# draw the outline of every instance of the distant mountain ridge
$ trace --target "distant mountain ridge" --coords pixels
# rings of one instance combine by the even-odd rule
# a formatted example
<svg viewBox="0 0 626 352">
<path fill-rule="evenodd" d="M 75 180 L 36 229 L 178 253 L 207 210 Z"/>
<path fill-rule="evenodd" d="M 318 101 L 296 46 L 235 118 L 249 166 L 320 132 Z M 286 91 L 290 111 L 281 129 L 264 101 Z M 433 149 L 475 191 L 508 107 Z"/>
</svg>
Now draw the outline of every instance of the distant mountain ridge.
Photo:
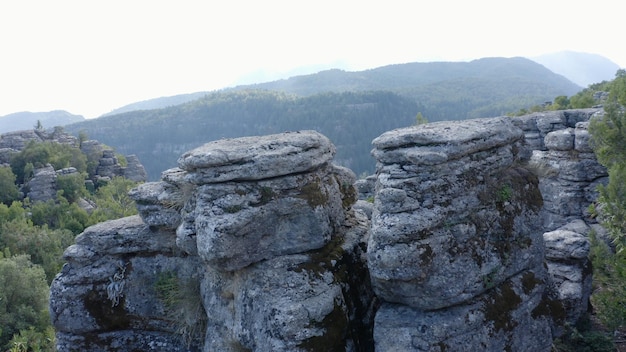
<svg viewBox="0 0 626 352">
<path fill-rule="evenodd" d="M 585 88 L 591 84 L 611 80 L 615 77 L 615 73 L 621 67 L 605 57 L 596 54 L 568 51 L 563 51 L 554 53 L 541 55 L 530 59 L 542 65 L 556 73 L 564 76 L 573 82 Z"/>
<path fill-rule="evenodd" d="M 558 77 L 533 61 L 522 57 L 508 58 L 499 58 L 495 57 L 478 59 L 468 62 L 419 62 L 389 65 L 367 70 L 350 72 L 337 69 L 328 70 L 313 74 L 292 77 L 288 79 L 235 87 L 234 89 L 247 89 L 252 88 L 284 91 L 301 95 L 309 95 L 327 91 L 391 90 L 396 92 L 437 83 L 462 80 L 470 78 L 475 79 L 481 78 L 485 79 L 509 77 L 538 79 L 539 81 L 550 80 L 552 85 L 556 87 L 577 92 L 580 88 L 563 77 Z"/>
<path fill-rule="evenodd" d="M 475 80 L 472 89 L 483 89 L 493 86 L 494 81 L 501 81 L 505 78 L 510 81 L 504 91 L 500 87 L 496 88 L 494 94 L 500 98 L 510 99 L 509 95 L 520 95 L 525 101 L 514 106 L 514 110 L 551 99 L 557 95 L 572 95 L 582 88 L 551 72 L 544 67 L 529 59 L 519 58 L 487 58 L 466 62 L 438 62 L 395 64 L 362 71 L 347 71 L 340 69 L 330 69 L 311 74 L 299 75 L 288 78 L 266 82 L 242 85 L 222 89 L 227 90 L 261 89 L 281 91 L 305 96 L 328 91 L 338 92 L 349 91 L 388 90 L 420 100 L 424 100 L 424 112 L 437 121 L 447 117 L 432 115 L 428 105 L 439 104 L 431 101 L 431 92 L 437 90 L 436 85 L 464 86 L 468 80 Z M 212 92 L 203 91 L 191 93 L 155 98 L 126 105 L 101 116 L 109 116 L 131 111 L 159 109 L 181 104 L 201 98 Z M 470 113 L 468 117 L 496 116 L 510 111 L 502 107 L 486 108 L 483 103 L 478 111 Z M 535 84 L 534 90 L 543 90 L 539 96 L 524 96 L 519 88 L 527 84 Z M 497 103 L 497 105 L 505 105 L 510 103 Z"/>
<path fill-rule="evenodd" d="M 148 110 L 183 104 L 187 102 L 201 98 L 211 92 L 203 91 L 199 92 L 185 94 L 181 94 L 173 96 L 162 97 L 150 99 L 125 105 L 100 116 L 107 116 L 119 114 L 131 111 L 142 110 Z"/>
<path fill-rule="evenodd" d="M 504 114 L 548 101 L 559 95 L 572 96 L 583 88 L 575 84 L 564 77 L 529 59 L 518 57 L 514 58 L 486 58 L 465 62 L 440 62 L 396 64 L 363 71 L 351 72 L 336 69 L 323 71 L 315 74 L 292 77 L 288 79 L 231 88 L 235 90 L 248 89 L 259 89 L 279 91 L 305 96 L 326 92 L 365 91 L 373 91 L 380 90 L 389 91 L 414 100 L 418 105 L 419 111 L 431 121 L 452 120 L 505 115 Z"/>
<path fill-rule="evenodd" d="M 9 114 L 4 116 L 0 116 L 0 133 L 4 133 L 13 131 L 33 129 L 37 125 L 37 121 L 41 122 L 42 126 L 46 128 L 57 126 L 61 126 L 86 120 L 82 115 L 75 115 L 63 110 L 54 110 L 56 111 L 44 112 L 20 112 Z"/>
<path fill-rule="evenodd" d="M 283 80 L 220 90 L 183 104 L 159 109 L 133 111 L 99 118 L 67 126 L 66 130 L 76 133 L 83 130 L 92 138 L 100 140 L 125 154 L 137 154 L 152 180 L 156 179 L 159 173 L 176 165 L 176 159 L 182 153 L 212 140 L 254 135 L 262 135 L 304 129 L 314 129 L 329 137 L 337 147 L 336 161 L 359 174 L 374 172 L 374 163 L 369 154 L 372 140 L 385 131 L 415 124 L 418 112 L 430 121 L 459 120 L 477 117 L 499 116 L 548 101 L 559 95 L 573 95 L 582 88 L 531 60 L 522 58 L 488 58 L 465 63 L 421 63 L 394 65 L 358 72 L 330 70 Z"/>
</svg>

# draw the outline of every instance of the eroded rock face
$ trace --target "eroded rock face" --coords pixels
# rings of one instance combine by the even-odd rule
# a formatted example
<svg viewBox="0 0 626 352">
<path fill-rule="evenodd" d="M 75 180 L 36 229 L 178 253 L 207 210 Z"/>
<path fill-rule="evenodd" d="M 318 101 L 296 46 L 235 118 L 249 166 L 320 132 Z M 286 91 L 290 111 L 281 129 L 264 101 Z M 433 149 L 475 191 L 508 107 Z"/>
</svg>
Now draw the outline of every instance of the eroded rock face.
<svg viewBox="0 0 626 352">
<path fill-rule="evenodd" d="M 44 202 L 56 199 L 56 184 L 57 174 L 52 166 L 49 164 L 44 167 L 40 168 L 34 170 L 32 178 L 28 182 L 28 190 L 27 197 L 33 202 Z"/>
<path fill-rule="evenodd" d="M 449 122 L 424 125 L 388 132 L 373 141 L 376 148 L 373 153 L 377 160 L 377 181 L 371 235 L 368 248 L 368 264 L 375 293 L 386 302 L 377 313 L 375 332 L 377 350 L 428 350 L 447 346 L 454 350 L 480 350 L 499 351 L 505 349 L 547 351 L 550 346 L 550 318 L 530 313 L 539 307 L 545 291 L 542 232 L 538 222 L 542 201 L 536 176 L 516 163 L 523 138 L 522 131 L 505 118 L 466 120 L 461 124 Z M 393 323 L 395 313 L 404 318 Z M 495 316 L 505 317 L 501 322 Z"/>
<path fill-rule="evenodd" d="M 589 257 L 590 248 L 589 235 L 591 228 L 584 221 L 579 219 L 571 222 L 556 230 L 544 233 L 543 236 L 546 248 L 546 263 L 549 274 L 558 294 L 558 299 L 563 303 L 567 316 L 567 321 L 572 325 L 587 312 L 592 288 L 592 269 Z"/>
<path fill-rule="evenodd" d="M 177 325 L 168 319 L 167 306 L 159 291 L 159 281 L 168 275 L 173 275 L 181 280 L 199 280 L 199 263 L 192 258 L 181 257 L 175 245 L 175 236 L 170 232 L 151 229 L 138 215 L 95 225 L 85 230 L 65 252 L 64 257 L 67 262 L 51 285 L 50 313 L 56 333 L 58 351 L 131 351 L 136 350 L 175 351 L 185 351 L 189 350 L 176 333 Z"/>
<path fill-rule="evenodd" d="M 598 163 L 589 142 L 590 138 L 588 130 L 589 119 L 595 114 L 602 113 L 601 109 L 582 109 L 540 113 L 513 118 L 513 122 L 524 130 L 526 136 L 523 153 L 529 160 L 528 165 L 540 178 L 540 188 L 544 201 L 544 209 L 546 214 L 543 218 L 543 226 L 548 230 L 554 230 L 573 220 L 587 218 L 586 207 L 597 198 L 596 187 L 600 184 L 605 184 L 608 180 L 607 169 Z"/>
<path fill-rule="evenodd" d="M 167 302 L 159 292 L 163 277 L 191 283 L 199 288 L 195 299 L 203 314 L 195 315 L 197 331 L 190 335 L 190 350 L 217 351 L 265 350 L 278 351 L 301 351 L 342 348 L 348 351 L 372 350 L 373 293 L 369 284 L 364 256 L 369 229 L 367 217 L 350 209 L 356 200 L 355 175 L 349 170 L 333 165 L 334 146 L 327 138 L 312 130 L 255 138 L 251 137 L 210 143 L 182 156 L 178 168 L 164 172 L 162 181 L 142 184 L 129 194 L 137 202 L 140 216 L 97 225 L 87 229 L 65 253 L 68 263 L 53 283 L 51 311 L 61 351 L 73 343 L 95 351 L 106 344 L 119 346 L 126 344 L 137 348 L 151 337 L 169 347 L 178 336 L 172 324 L 189 316 L 169 316 Z M 129 340 L 129 332 L 138 330 L 138 338 Z"/>
<path fill-rule="evenodd" d="M 65 252 L 66 265 L 52 284 L 50 310 L 57 333 L 58 351 L 311 351 L 315 350 L 368 351 L 548 351 L 561 325 L 575 322 L 586 310 L 590 289 L 588 226 L 580 217 L 583 203 L 594 196 L 586 191 L 599 179 L 583 170 L 597 171 L 587 160 L 591 154 L 585 120 L 588 111 L 436 123 L 390 131 L 374 140 L 377 174 L 356 184 L 353 172 L 333 164 L 334 145 L 314 130 L 216 141 L 183 154 L 177 167 L 163 172 L 161 181 L 142 184 L 130 192 L 141 215 L 95 225 L 85 230 Z M 555 211 L 558 202 L 573 202 L 576 210 L 568 213 Z M 559 172 L 543 174 L 536 169 L 537 159 Z"/>
</svg>

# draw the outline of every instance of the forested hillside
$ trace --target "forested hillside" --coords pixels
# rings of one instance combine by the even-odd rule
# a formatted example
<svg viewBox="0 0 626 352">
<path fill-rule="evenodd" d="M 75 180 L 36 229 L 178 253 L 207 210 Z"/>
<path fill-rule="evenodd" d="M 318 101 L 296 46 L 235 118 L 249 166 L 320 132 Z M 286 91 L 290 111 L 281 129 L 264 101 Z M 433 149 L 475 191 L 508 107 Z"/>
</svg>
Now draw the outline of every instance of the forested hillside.
<svg viewBox="0 0 626 352">
<path fill-rule="evenodd" d="M 289 79 L 234 88 L 235 89 L 252 88 L 282 91 L 303 96 L 326 92 L 381 90 L 390 91 L 415 101 L 419 109 L 430 121 L 453 120 L 503 115 L 509 112 L 548 101 L 559 95 L 573 95 L 582 88 L 563 77 L 554 73 L 538 63 L 524 58 L 485 58 L 468 62 L 440 62 L 396 64 L 359 72 L 348 72 L 340 70 L 328 70 L 315 74 L 293 77 Z"/>
<path fill-rule="evenodd" d="M 144 110 L 100 118 L 66 126 L 65 130 L 78 134 L 81 130 L 93 138 L 115 147 L 120 153 L 137 155 L 146 169 L 150 179 L 158 179 L 162 171 L 176 166 L 176 160 L 182 153 L 212 140 L 223 138 L 268 134 L 305 129 L 314 129 L 329 137 L 337 147 L 336 162 L 351 169 L 357 173 L 373 173 L 374 162 L 370 155 L 371 140 L 385 131 L 414 124 L 418 109 L 414 101 L 389 92 L 360 92 L 326 93 L 302 97 L 275 92 L 255 90 L 213 92 L 203 98 L 185 104 L 158 110 Z"/>
</svg>

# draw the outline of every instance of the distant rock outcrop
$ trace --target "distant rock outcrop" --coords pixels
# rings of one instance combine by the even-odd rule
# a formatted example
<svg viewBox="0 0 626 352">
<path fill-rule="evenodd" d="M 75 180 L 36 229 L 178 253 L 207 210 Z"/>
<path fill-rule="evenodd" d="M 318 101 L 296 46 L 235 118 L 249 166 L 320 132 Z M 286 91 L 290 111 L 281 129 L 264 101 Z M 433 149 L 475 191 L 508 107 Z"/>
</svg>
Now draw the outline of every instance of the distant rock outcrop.
<svg viewBox="0 0 626 352">
<path fill-rule="evenodd" d="M 159 182 L 144 183 L 130 192 L 141 215 L 98 224 L 85 230 L 64 253 L 67 263 L 52 283 L 50 305 L 59 351 L 317 351 L 548 351 L 566 323 L 574 323 L 587 311 L 591 279 L 588 235 L 590 228 L 583 210 L 593 193 L 588 190 L 602 172 L 593 168 L 594 175 L 571 180 L 576 161 L 589 168 L 591 155 L 585 144 L 585 121 L 596 111 L 553 112 L 519 118 L 494 118 L 428 124 L 386 132 L 374 140 L 377 174 L 357 183 L 352 171 L 332 164 L 335 148 L 327 138 L 313 130 L 215 141 L 181 155 L 177 167 L 164 172 Z M 554 211 L 560 199 L 576 204 L 571 212 Z M 542 174 L 536 165 L 544 162 L 557 170 Z"/>
<path fill-rule="evenodd" d="M 525 134 L 525 148 L 524 157 L 528 159 L 529 167 L 540 176 L 540 188 L 544 201 L 544 209 L 546 213 L 543 219 L 545 230 L 553 230 L 573 220 L 585 218 L 587 206 L 596 199 L 596 186 L 608 182 L 608 174 L 606 169 L 598 163 L 589 143 L 588 121 L 595 114 L 603 113 L 601 109 L 581 109 L 538 113 L 512 118 L 513 123 L 522 128 Z"/>
<path fill-rule="evenodd" d="M 92 180 L 85 180 L 89 182 L 97 182 L 101 179 L 105 181 L 116 176 L 121 176 L 137 182 L 143 182 L 147 180 L 147 174 L 143 166 L 135 155 L 126 156 L 127 166 L 122 166 L 113 150 L 97 141 L 93 140 L 80 141 L 77 137 L 67 133 L 58 127 L 51 130 L 27 130 L 11 132 L 0 135 L 0 166 L 8 166 L 13 155 L 20 152 L 31 142 L 39 143 L 48 142 L 69 145 L 80 149 L 88 158 L 97 161 L 95 173 Z M 35 202 L 56 199 L 56 174 L 69 174 L 77 170 L 56 170 L 49 164 L 34 170 L 33 176 L 25 186 L 25 195 Z"/>
</svg>

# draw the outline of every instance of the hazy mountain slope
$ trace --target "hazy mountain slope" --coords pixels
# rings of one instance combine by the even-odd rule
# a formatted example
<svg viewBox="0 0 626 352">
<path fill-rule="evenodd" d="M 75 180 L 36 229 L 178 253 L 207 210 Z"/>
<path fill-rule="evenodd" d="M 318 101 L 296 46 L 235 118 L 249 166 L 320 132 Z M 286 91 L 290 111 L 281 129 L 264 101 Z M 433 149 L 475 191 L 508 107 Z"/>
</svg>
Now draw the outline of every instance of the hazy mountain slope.
<svg viewBox="0 0 626 352">
<path fill-rule="evenodd" d="M 518 57 L 515 58 L 487 58 L 466 62 L 448 62 L 414 63 L 391 65 L 364 71 L 350 72 L 339 70 L 329 70 L 309 75 L 297 76 L 284 80 L 237 87 L 232 89 L 247 89 L 252 88 L 282 91 L 302 95 L 308 95 L 326 91 L 345 91 L 388 90 L 415 100 L 423 114 L 432 121 L 461 119 L 501 115 L 550 100 L 559 95 L 573 95 L 583 88 L 529 59 Z"/>
<path fill-rule="evenodd" d="M 606 80 L 612 80 L 615 76 L 616 71 L 619 69 L 619 65 L 602 56 L 595 54 L 567 51 L 547 54 L 531 58 L 534 61 L 542 65 L 556 73 L 564 76 L 573 82 L 583 87 Z"/>
<path fill-rule="evenodd" d="M 336 161 L 358 173 L 372 173 L 375 161 L 370 157 L 371 140 L 387 130 L 414 124 L 418 111 L 430 121 L 453 120 L 501 115 L 548 101 L 559 95 L 573 95 L 582 88 L 533 61 L 522 58 L 490 58 L 463 63 L 418 63 L 387 66 L 360 72 L 333 70 L 250 86 L 241 86 L 208 94 L 199 99 L 180 105 L 154 110 L 141 110 L 102 117 L 65 127 L 74 133 L 84 130 L 89 136 L 114 147 L 122 154 L 137 154 L 152 180 L 158 178 L 161 172 L 176 165 L 175 161 L 183 152 L 215 139 L 282 132 L 287 130 L 314 129 L 328 136 L 337 146 L 338 152 Z"/>
<path fill-rule="evenodd" d="M 56 126 L 61 126 L 85 120 L 84 116 L 78 115 L 74 115 L 66 111 L 60 110 L 45 112 L 20 112 L 14 113 L 0 117 L 0 133 L 4 133 L 14 131 L 32 129 L 37 125 L 37 121 L 40 121 L 44 128 L 50 128 Z"/>
<path fill-rule="evenodd" d="M 337 147 L 336 161 L 358 173 L 373 173 L 375 161 L 370 157 L 371 141 L 385 131 L 413 124 L 418 111 L 415 103 L 411 100 L 389 92 L 362 92 L 326 93 L 303 97 L 268 91 L 241 91 L 215 92 L 195 101 L 165 109 L 136 111 L 94 119 L 66 126 L 64 130 L 77 134 L 84 130 L 89 137 L 116 148 L 121 154 L 136 154 L 146 169 L 150 179 L 158 179 L 162 171 L 176 166 L 176 160 L 182 153 L 212 140 L 252 135 L 260 135 L 307 129 L 314 129 L 329 137 Z"/>
<path fill-rule="evenodd" d="M 101 115 L 103 116 L 107 116 L 124 113 L 129 111 L 158 109 L 178 105 L 201 98 L 210 92 L 194 92 L 196 93 L 183 94 L 172 96 L 155 98 L 129 104 L 113 110 L 111 112 Z"/>
</svg>

